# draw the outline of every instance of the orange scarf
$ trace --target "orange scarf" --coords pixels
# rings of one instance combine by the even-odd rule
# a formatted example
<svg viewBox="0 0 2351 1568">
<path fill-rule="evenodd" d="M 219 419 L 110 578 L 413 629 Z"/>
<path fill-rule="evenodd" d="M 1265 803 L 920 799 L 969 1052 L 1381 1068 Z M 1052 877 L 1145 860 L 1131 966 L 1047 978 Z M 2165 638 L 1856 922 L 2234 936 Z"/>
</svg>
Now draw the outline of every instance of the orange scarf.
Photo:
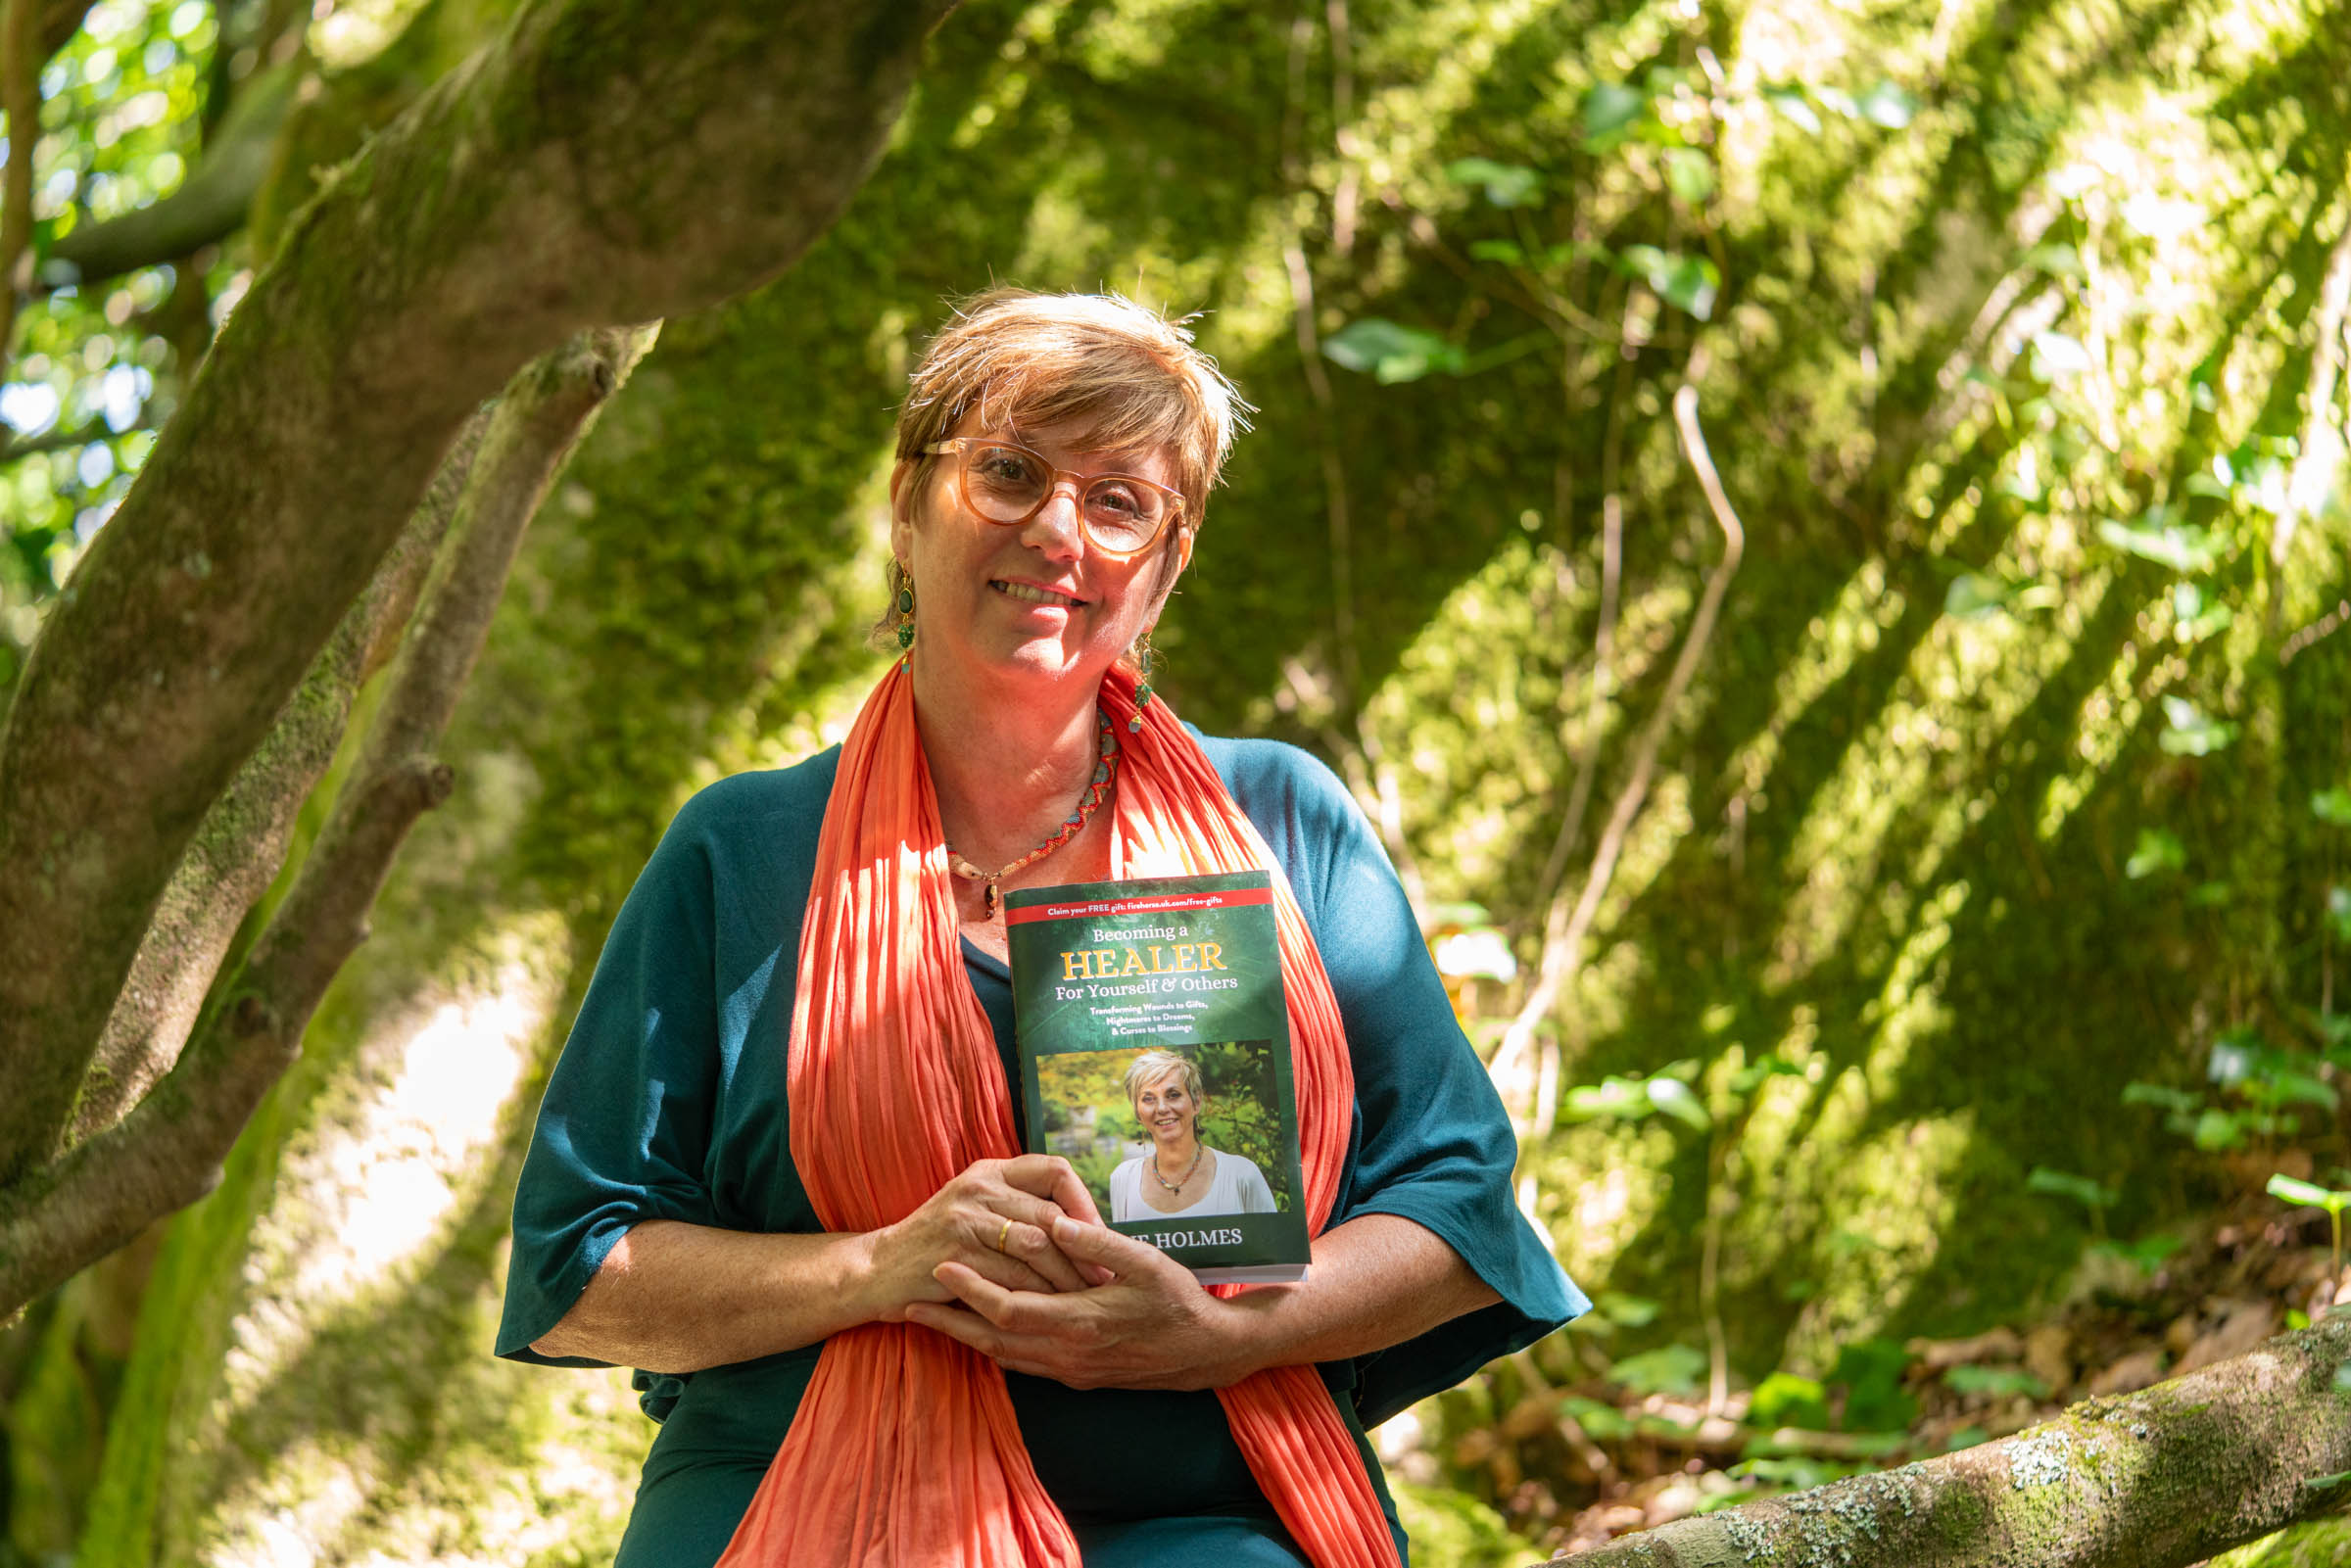
<svg viewBox="0 0 2351 1568">
<path fill-rule="evenodd" d="M 1018 1156 L 1010 1097 L 989 1022 L 964 973 L 952 880 L 933 786 L 916 727 L 910 679 L 901 660 L 868 699 L 844 746 L 822 829 L 801 941 L 788 1077 L 792 1150 L 816 1213 L 830 1231 L 875 1230 L 906 1216 L 976 1160 Z M 784 1564 L 1037 1568 L 1080 1563 L 1074 1536 L 1034 1474 L 999 1366 L 958 1343 L 918 1325 L 869 1323 L 828 1339 L 787 1437 L 726 1552 L 721 1568 L 772 1568 Z M 1350 1059 L 1329 980 L 1285 878 L 1195 740 L 1157 700 L 1132 735 L 1133 678 L 1114 670 L 1100 697 L 1124 743 L 1114 809 L 1113 873 L 1119 878 L 1271 869 L 1293 1055 L 1310 1233 L 1324 1229 L 1339 1182 L 1354 1100 Z M 1319 1568 L 1396 1568 L 1397 1551 L 1355 1443 L 1313 1366 L 1266 1369 L 1220 1393 L 1238 1446 L 1285 1527 Z"/>
</svg>

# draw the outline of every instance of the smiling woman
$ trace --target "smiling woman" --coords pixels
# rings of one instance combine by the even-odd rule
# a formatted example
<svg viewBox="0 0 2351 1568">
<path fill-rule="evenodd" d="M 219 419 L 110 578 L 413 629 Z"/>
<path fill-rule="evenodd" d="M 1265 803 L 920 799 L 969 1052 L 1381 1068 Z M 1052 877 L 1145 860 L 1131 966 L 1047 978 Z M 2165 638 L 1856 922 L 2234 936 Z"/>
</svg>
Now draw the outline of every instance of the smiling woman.
<svg viewBox="0 0 2351 1568">
<path fill-rule="evenodd" d="M 1221 1552 L 1241 1563 L 1397 1564 L 1406 1548 L 1362 1427 L 1552 1329 L 1584 1305 L 1511 1203 L 1512 1137 L 1367 828 L 1328 771 L 1287 746 L 1198 737 L 1152 696 L 1137 652 L 1189 558 L 1241 404 L 1178 325 L 1121 299 L 995 291 L 970 302 L 925 355 L 898 421 L 889 608 L 876 636 L 898 653 L 842 746 L 792 769 L 723 781 L 682 811 L 622 911 L 549 1090 L 521 1183 L 501 1354 L 554 1364 L 633 1363 L 663 1431 L 648 1458 L 621 1563 L 799 1562 L 1143 1563 Z M 1064 1160 L 1024 1154 L 999 891 L 1020 885 L 1259 868 L 1273 872 L 1314 1266 L 1300 1286 L 1211 1292 L 1155 1248 L 1112 1232 Z M 1250 1162 L 1198 1144 L 1199 1080 L 1178 1058 L 1128 1083 L 1174 1203 L 1196 1207 L 1193 1186 L 1249 1187 Z"/>
</svg>

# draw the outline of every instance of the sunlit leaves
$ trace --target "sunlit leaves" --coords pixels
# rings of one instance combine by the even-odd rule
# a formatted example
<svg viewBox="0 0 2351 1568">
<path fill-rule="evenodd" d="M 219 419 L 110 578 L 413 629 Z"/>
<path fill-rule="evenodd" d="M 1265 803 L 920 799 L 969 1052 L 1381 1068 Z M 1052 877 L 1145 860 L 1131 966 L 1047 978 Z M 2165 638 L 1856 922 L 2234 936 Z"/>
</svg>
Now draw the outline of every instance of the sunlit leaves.
<svg viewBox="0 0 2351 1568">
<path fill-rule="evenodd" d="M 1703 1387 L 1707 1371 L 1705 1353 L 1684 1345 L 1670 1345 L 1617 1360 L 1607 1372 L 1611 1381 L 1635 1394 L 1692 1395 Z"/>
<path fill-rule="evenodd" d="M 2163 828 L 2140 829 L 2135 847 L 2126 866 L 2126 875 L 2134 879 L 2183 869 L 2186 862 L 2185 850 L 2178 835 Z"/>
<path fill-rule="evenodd" d="M 2097 524 L 2098 537 L 2109 545 L 2132 554 L 2166 565 L 2181 573 L 2208 571 L 2220 557 L 2221 542 L 2205 528 L 2171 521 L 2166 513 L 2154 510 L 2134 525 L 2108 520 Z"/>
<path fill-rule="evenodd" d="M 2158 736 L 2158 744 L 2165 753 L 2176 756 L 2202 757 L 2225 748 L 2233 742 L 2238 733 L 2237 725 L 2207 715 L 2187 698 L 2167 694 L 2161 699 L 2167 726 Z"/>
<path fill-rule="evenodd" d="M 1626 247 L 1619 260 L 1620 268 L 1646 282 L 1655 292 L 1669 303 L 1702 320 L 1709 319 L 1721 280 L 1719 269 L 1706 258 L 1667 252 L 1650 244 Z"/>
<path fill-rule="evenodd" d="M 1664 167 L 1667 186 L 1681 200 L 1694 206 L 1703 203 L 1712 195 L 1716 182 L 1712 160 L 1704 152 L 1690 148 L 1673 148 L 1664 153 Z"/>
<path fill-rule="evenodd" d="M 2026 1188 L 2033 1193 L 2067 1198 L 2093 1211 L 2101 1211 L 2112 1206 L 2119 1199 L 2119 1194 L 2087 1177 L 2046 1166 L 2035 1166 L 2027 1177 Z"/>
<path fill-rule="evenodd" d="M 2032 373 L 2041 381 L 2053 381 L 2089 372 L 2094 368 L 2094 363 L 2085 347 L 2076 339 L 2064 333 L 2051 330 L 2036 333 L 2032 341 Z"/>
<path fill-rule="evenodd" d="M 1512 208 L 1525 205 L 1540 196 L 1544 178 L 1539 170 L 1521 166 L 1507 165 L 1483 158 L 1464 158 L 1449 164 L 1445 170 L 1446 176 L 1455 183 L 1481 187 L 1487 200 L 1496 207 Z"/>
<path fill-rule="evenodd" d="M 1460 372 L 1465 363 L 1463 351 L 1440 336 L 1378 317 L 1367 317 L 1355 321 L 1322 342 L 1324 356 L 1347 369 L 1372 374 L 1381 385 L 1415 381 L 1435 371 Z"/>
<path fill-rule="evenodd" d="M 1765 89 L 1763 96 L 1768 103 L 1785 118 L 1809 134 L 1817 135 L 1823 130 L 1823 124 L 1808 96 L 1801 87 L 1782 85 Z"/>
<path fill-rule="evenodd" d="M 1582 115 L 1587 150 L 1604 151 L 1623 140 L 1649 112 L 1650 104 L 1647 94 L 1623 83 L 1602 82 L 1594 85 L 1585 96 Z"/>
</svg>

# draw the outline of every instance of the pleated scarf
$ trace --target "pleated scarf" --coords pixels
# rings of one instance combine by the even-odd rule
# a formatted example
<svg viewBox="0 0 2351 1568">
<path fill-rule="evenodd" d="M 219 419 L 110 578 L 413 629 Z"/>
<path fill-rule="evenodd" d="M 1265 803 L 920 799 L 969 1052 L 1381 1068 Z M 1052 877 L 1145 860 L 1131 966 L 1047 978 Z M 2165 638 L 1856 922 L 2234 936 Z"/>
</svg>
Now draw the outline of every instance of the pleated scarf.
<svg viewBox="0 0 2351 1568">
<path fill-rule="evenodd" d="M 788 1076 L 792 1155 L 821 1222 L 832 1232 L 872 1231 L 904 1218 L 976 1160 L 1019 1156 L 1008 1087 L 989 1022 L 964 970 L 952 880 L 933 785 L 917 731 L 910 678 L 901 660 L 869 697 L 845 742 L 823 824 L 800 946 Z M 1074 1535 L 1034 1474 L 999 1365 L 941 1334 L 915 1324 L 868 1323 L 827 1339 L 789 1432 L 726 1553 L 721 1568 L 776 1568 L 785 1564 L 1029 1568 L 1080 1564 Z M 1118 878 L 1271 870 L 1292 1049 L 1310 1235 L 1323 1230 L 1336 1195 L 1354 1105 L 1350 1060 L 1329 979 L 1285 877 L 1195 740 L 1156 699 L 1132 734 L 1133 678 L 1114 669 L 1099 696 L 1124 745 L 1114 799 L 1113 875 Z M 1398 1555 L 1356 1444 L 1313 1366 L 1266 1369 L 1219 1393 L 1239 1449 L 1285 1527 L 1318 1568 L 1396 1568 Z"/>
</svg>

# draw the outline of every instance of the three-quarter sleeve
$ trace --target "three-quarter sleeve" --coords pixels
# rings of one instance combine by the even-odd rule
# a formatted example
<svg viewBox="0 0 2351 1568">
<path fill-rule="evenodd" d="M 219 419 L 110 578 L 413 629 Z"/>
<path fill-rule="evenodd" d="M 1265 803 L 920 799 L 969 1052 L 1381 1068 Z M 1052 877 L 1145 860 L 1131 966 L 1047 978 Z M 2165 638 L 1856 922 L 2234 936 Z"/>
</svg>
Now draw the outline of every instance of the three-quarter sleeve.
<svg viewBox="0 0 2351 1568">
<path fill-rule="evenodd" d="M 1289 872 L 1331 979 L 1348 1036 L 1357 1099 L 1356 1141 L 1331 1224 L 1377 1212 L 1409 1218 L 1442 1239 L 1502 1300 L 1355 1363 L 1355 1402 L 1368 1426 L 1560 1326 L 1590 1306 L 1514 1205 L 1512 1181 L 1516 1136 L 1485 1069 L 1460 1027 L 1401 886 L 1368 823 L 1330 770 L 1294 747 L 1241 743 L 1226 776 Z"/>
<path fill-rule="evenodd" d="M 658 1218 L 714 1223 L 707 1174 L 720 1074 L 711 848 L 700 811 L 691 802 L 667 832 L 617 916 L 546 1093 L 517 1188 L 509 1276 L 496 1354 L 540 1365 L 604 1365 L 586 1358 L 545 1356 L 530 1348 L 565 1315 L 621 1235 L 639 1222 Z"/>
</svg>

